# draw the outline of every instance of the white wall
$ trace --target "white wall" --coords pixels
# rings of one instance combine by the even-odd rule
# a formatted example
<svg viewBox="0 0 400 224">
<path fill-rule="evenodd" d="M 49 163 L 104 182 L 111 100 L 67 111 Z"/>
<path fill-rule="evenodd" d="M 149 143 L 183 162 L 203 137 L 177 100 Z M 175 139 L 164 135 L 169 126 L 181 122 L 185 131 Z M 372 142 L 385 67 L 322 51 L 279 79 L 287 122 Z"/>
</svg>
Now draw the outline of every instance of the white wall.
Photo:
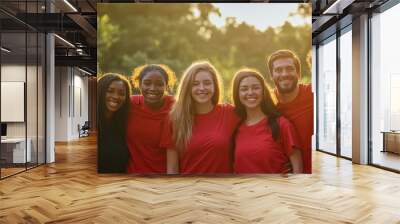
<svg viewBox="0 0 400 224">
<path fill-rule="evenodd" d="M 12 64 L 6 65 L 8 64 L 5 64 L 1 66 L 1 81 L 18 81 L 25 82 L 25 75 L 26 73 L 25 68 L 26 70 L 25 65 Z M 25 123 L 23 122 L 14 122 L 8 123 L 7 121 L 7 136 L 10 137 L 25 137 Z M 7 110 L 7 108 L 1 108 L 1 110 Z"/>
<path fill-rule="evenodd" d="M 78 128 L 78 124 L 83 125 L 88 119 L 88 78 L 83 76 L 84 74 L 75 68 L 69 67 L 56 67 L 56 75 L 55 108 L 55 124 L 56 126 L 55 141 L 70 141 L 79 137 Z"/>
<path fill-rule="evenodd" d="M 10 65 L 4 64 L 1 67 L 1 80 L 4 81 L 21 81 L 25 82 L 25 65 L 19 65 L 13 64 L 15 65 L 8 64 Z"/>
<path fill-rule="evenodd" d="M 69 100 L 68 91 L 70 80 L 68 73 L 68 67 L 56 67 L 55 70 L 55 114 L 54 112 L 55 120 L 55 141 L 68 141 L 68 109 L 69 105 L 68 100 Z"/>
<path fill-rule="evenodd" d="M 88 78 L 86 77 L 80 76 L 83 74 L 78 70 L 74 70 L 74 81 L 73 85 L 74 87 L 73 96 L 74 101 L 73 103 L 74 107 L 72 111 L 72 126 L 71 134 L 73 138 L 77 138 L 79 134 L 78 131 L 78 123 L 81 127 L 83 125 L 85 121 L 88 121 Z"/>
</svg>

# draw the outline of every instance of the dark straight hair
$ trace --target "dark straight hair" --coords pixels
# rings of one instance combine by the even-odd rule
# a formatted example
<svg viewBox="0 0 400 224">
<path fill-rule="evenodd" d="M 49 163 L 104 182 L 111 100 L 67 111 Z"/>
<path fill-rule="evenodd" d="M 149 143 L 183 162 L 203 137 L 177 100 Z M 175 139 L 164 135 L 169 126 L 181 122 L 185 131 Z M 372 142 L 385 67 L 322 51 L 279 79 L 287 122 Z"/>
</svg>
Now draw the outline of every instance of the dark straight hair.
<svg viewBox="0 0 400 224">
<path fill-rule="evenodd" d="M 119 74 L 113 73 L 106 73 L 98 80 L 97 91 L 98 127 L 99 133 L 103 133 L 105 128 L 112 128 L 113 131 L 122 132 L 123 136 L 125 136 L 125 131 L 126 121 L 130 108 L 130 104 L 131 86 L 128 80 L 125 76 Z M 105 96 L 110 84 L 115 81 L 122 81 L 126 89 L 126 97 L 122 106 L 118 111 L 113 114 L 113 115 L 110 121 L 104 116 L 107 110 L 105 102 Z"/>
<path fill-rule="evenodd" d="M 240 102 L 239 95 L 239 86 L 241 81 L 245 78 L 249 77 L 253 77 L 259 80 L 263 90 L 263 97 L 260 105 L 262 111 L 268 118 L 268 125 L 271 130 L 273 138 L 276 141 L 279 137 L 280 128 L 277 119 L 281 115 L 279 111 L 275 105 L 272 99 L 269 89 L 266 84 L 265 80 L 261 74 L 257 70 L 249 69 L 241 69 L 235 74 L 232 85 L 232 93 L 233 101 L 235 106 L 235 110 L 240 117 L 244 120 L 247 118 L 246 110 L 244 105 Z"/>
</svg>

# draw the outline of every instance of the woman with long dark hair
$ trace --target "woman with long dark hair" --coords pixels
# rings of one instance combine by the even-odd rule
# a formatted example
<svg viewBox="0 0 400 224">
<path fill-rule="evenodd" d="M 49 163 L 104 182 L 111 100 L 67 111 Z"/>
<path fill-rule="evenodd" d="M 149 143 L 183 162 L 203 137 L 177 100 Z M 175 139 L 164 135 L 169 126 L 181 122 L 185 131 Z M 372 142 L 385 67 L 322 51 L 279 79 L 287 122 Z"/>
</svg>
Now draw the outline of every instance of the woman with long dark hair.
<svg viewBox="0 0 400 224">
<path fill-rule="evenodd" d="M 285 118 L 281 116 L 272 99 L 268 88 L 263 77 L 258 71 L 250 69 L 241 69 L 234 76 L 232 89 L 233 93 L 232 95 L 236 111 L 242 119 L 242 123 L 237 130 L 235 138 L 235 155 L 234 168 L 236 173 L 281 173 L 286 172 L 286 165 L 289 161 L 294 173 L 302 173 L 302 158 L 296 131 L 291 123 Z"/>
<path fill-rule="evenodd" d="M 131 89 L 129 81 L 124 76 L 113 73 L 107 73 L 98 80 L 97 90 L 98 120 L 98 173 L 122 173 L 126 172 L 126 168 L 129 157 L 129 153 L 125 141 L 125 128 L 127 116 L 130 108 L 130 102 L 129 97 L 131 94 Z"/>
</svg>

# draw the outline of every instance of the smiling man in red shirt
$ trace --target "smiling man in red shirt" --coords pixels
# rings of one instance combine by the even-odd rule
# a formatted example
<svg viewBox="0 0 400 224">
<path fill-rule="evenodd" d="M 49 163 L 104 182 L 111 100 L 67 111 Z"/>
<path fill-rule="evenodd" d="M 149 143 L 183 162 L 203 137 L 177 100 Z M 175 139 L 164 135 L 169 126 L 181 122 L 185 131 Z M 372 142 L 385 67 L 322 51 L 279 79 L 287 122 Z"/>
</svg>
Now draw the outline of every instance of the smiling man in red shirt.
<svg viewBox="0 0 400 224">
<path fill-rule="evenodd" d="M 311 173 L 312 171 L 311 144 L 313 132 L 313 96 L 311 84 L 299 84 L 298 82 L 301 77 L 301 66 L 300 61 L 296 54 L 289 50 L 278 50 L 271 55 L 267 60 L 269 70 L 271 77 L 274 82 L 276 87 L 274 92 L 278 101 L 277 106 L 281 113 L 292 122 L 297 132 L 299 137 L 303 160 L 303 173 Z"/>
</svg>

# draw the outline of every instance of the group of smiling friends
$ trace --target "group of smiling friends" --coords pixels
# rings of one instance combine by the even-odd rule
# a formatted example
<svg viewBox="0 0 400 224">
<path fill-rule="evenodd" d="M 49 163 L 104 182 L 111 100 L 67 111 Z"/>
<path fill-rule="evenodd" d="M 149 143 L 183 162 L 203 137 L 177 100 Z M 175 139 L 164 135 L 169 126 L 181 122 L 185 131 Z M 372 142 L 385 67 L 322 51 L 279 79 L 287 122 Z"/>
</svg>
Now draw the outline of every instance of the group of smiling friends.
<svg viewBox="0 0 400 224">
<path fill-rule="evenodd" d="M 187 68 L 181 77 L 176 95 L 171 97 L 167 91 L 172 88 L 177 80 L 172 70 L 167 65 L 153 64 L 141 66 L 135 69 L 131 78 L 133 85 L 140 90 L 140 94 L 133 95 L 131 91 L 131 82 L 124 76 L 113 73 L 107 73 L 98 80 L 98 172 L 103 173 L 177 174 L 281 173 L 311 173 L 311 139 L 313 132 L 313 96 L 311 85 L 298 83 L 301 76 L 301 64 L 297 55 L 289 50 L 278 50 L 267 57 L 266 63 L 275 86 L 273 90 L 269 89 L 262 74 L 255 69 L 247 68 L 241 69 L 234 74 L 231 91 L 233 105 L 221 102 L 223 97 L 220 75 L 214 66 L 209 61 L 201 61 L 193 63 Z"/>
</svg>

